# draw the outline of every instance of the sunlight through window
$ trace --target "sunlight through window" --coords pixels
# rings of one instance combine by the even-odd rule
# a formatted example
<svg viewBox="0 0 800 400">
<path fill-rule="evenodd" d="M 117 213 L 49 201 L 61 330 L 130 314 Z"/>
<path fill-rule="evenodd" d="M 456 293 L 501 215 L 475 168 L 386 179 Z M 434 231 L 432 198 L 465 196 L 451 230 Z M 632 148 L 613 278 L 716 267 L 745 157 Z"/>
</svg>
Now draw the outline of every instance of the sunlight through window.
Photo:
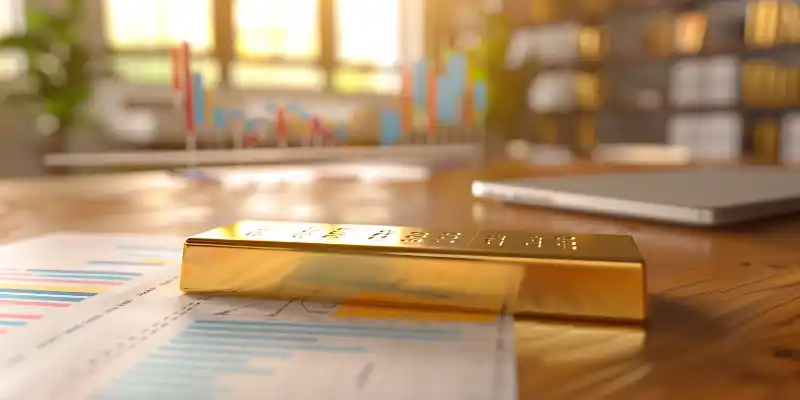
<svg viewBox="0 0 800 400">
<path fill-rule="evenodd" d="M 400 52 L 400 0 L 335 0 L 337 51 L 339 60 L 348 63 L 390 66 L 398 63 Z"/>
<path fill-rule="evenodd" d="M 316 59 L 319 53 L 318 0 L 235 0 L 234 23 L 237 29 L 237 36 L 236 50 L 239 55 L 248 56 L 277 56 L 296 59 Z"/>
<path fill-rule="evenodd" d="M 105 27 L 106 37 L 110 47 L 116 49 L 135 49 L 162 48 L 185 40 L 192 44 L 193 49 L 201 51 L 213 49 L 212 0 L 105 0 Z"/>
<path fill-rule="evenodd" d="M 0 0 L 0 37 L 2 37 L 19 32 L 24 27 L 22 13 L 21 0 Z M 9 80 L 20 74 L 25 67 L 25 56 L 19 52 L 4 50 L 0 52 L 0 80 Z"/>
</svg>

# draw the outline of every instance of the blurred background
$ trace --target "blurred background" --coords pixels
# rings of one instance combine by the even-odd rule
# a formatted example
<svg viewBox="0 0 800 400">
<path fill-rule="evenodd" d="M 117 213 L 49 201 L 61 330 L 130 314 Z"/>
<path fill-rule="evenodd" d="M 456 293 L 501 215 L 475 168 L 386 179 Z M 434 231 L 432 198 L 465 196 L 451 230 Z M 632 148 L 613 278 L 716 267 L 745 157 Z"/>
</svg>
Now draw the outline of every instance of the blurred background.
<svg viewBox="0 0 800 400">
<path fill-rule="evenodd" d="M 639 149 L 669 146 L 687 149 L 689 157 L 711 162 L 750 161 L 771 163 L 796 161 L 800 126 L 794 111 L 800 103 L 800 75 L 798 45 L 800 41 L 800 12 L 796 1 L 682 0 L 535 0 L 505 0 L 503 16 L 489 16 L 489 40 L 504 51 L 492 52 L 489 86 L 495 88 L 490 113 L 490 137 L 516 138 L 519 156 L 525 156 L 525 143 L 568 145 L 578 154 L 591 153 L 599 143 L 640 143 Z M 494 143 L 495 153 L 502 153 L 503 143 Z"/>
<path fill-rule="evenodd" d="M 674 0 L 141 0 L 0 0 L 0 37 L 5 37 L 0 55 L 0 94 L 6 101 L 0 109 L 0 176 L 38 175 L 67 168 L 72 171 L 149 169 L 182 166 L 185 160 L 163 151 L 184 151 L 189 133 L 196 136 L 200 154 L 193 162 L 211 164 L 283 162 L 399 157 L 450 160 L 509 158 L 532 163 L 552 157 L 562 161 L 597 156 L 624 158 L 613 146 L 652 156 L 659 154 L 682 160 L 784 162 L 800 161 L 800 121 L 792 110 L 800 103 L 800 66 L 797 61 L 800 38 L 800 9 L 794 1 Z M 185 93 L 175 90 L 173 50 L 185 40 L 191 47 L 191 69 L 202 76 L 206 103 L 214 99 L 205 119 L 218 108 L 239 113 L 221 125 L 213 122 L 188 130 L 181 104 L 188 102 Z M 287 110 L 288 138 L 282 142 L 275 130 L 277 109 Z M 229 151 L 246 148 L 228 158 L 202 150 Z M 467 64 L 455 68 L 455 55 Z M 478 101 L 486 90 L 487 106 Z M 351 152 L 352 147 L 376 151 Z"/>
</svg>

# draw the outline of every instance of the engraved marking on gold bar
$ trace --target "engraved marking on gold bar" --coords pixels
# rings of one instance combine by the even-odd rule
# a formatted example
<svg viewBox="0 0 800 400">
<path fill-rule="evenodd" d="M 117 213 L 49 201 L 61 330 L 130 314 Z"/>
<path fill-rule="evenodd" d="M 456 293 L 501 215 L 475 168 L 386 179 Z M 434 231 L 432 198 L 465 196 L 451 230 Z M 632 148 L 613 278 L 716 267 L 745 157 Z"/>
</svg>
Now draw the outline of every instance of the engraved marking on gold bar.
<svg viewBox="0 0 800 400">
<path fill-rule="evenodd" d="M 209 293 L 276 298 L 301 298 L 359 304 L 376 304 L 484 312 L 507 312 L 516 314 L 626 321 L 642 321 L 646 315 L 644 264 L 631 237 L 610 235 L 563 235 L 500 230 L 452 230 L 405 227 L 257 221 L 243 221 L 188 238 L 185 245 L 180 287 L 187 293 Z"/>
</svg>

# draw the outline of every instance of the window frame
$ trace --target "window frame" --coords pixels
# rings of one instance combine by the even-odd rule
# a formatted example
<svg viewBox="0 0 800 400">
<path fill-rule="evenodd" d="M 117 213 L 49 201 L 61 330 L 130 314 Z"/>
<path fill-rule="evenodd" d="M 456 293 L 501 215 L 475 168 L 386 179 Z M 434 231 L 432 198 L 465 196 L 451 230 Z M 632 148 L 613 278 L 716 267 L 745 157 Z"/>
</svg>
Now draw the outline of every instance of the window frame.
<svg viewBox="0 0 800 400">
<path fill-rule="evenodd" d="M 403 65 L 414 55 L 409 53 L 409 44 L 406 40 L 408 36 L 404 34 L 411 22 L 405 6 L 408 0 L 400 0 L 399 47 L 400 51 L 398 64 L 391 66 L 380 66 L 341 62 L 336 58 L 335 11 L 335 0 L 318 0 L 318 26 L 320 49 L 319 57 L 314 61 L 289 59 L 282 57 L 266 57 L 238 56 L 236 50 L 236 31 L 234 7 L 235 0 L 211 0 L 212 12 L 212 29 L 213 45 L 210 51 L 196 53 L 197 58 L 211 58 L 216 61 L 219 72 L 219 85 L 223 88 L 233 88 L 232 70 L 237 62 L 245 62 L 250 65 L 268 67 L 310 67 L 321 70 L 324 77 L 323 92 L 334 94 L 344 94 L 335 88 L 334 77 L 338 71 L 383 74 L 399 74 Z M 107 40 L 104 40 L 103 53 L 108 56 L 121 57 L 167 56 L 169 48 L 128 49 L 113 49 Z M 422 41 L 418 45 L 420 49 L 418 58 L 430 53 L 428 35 L 431 30 L 427 29 L 429 18 L 422 18 L 424 36 L 416 39 Z M 310 90 L 298 87 L 297 89 L 288 89 L 274 88 L 283 91 L 293 91 L 304 92 Z M 423 9 L 427 8 L 429 0 L 416 0 Z M 252 90 L 272 90 L 268 86 Z M 378 94 L 372 91 L 357 94 Z M 105 16 L 106 10 L 102 10 L 101 19 Z M 251 88 L 241 88 L 246 91 Z M 102 2 L 103 8 L 107 4 Z"/>
</svg>

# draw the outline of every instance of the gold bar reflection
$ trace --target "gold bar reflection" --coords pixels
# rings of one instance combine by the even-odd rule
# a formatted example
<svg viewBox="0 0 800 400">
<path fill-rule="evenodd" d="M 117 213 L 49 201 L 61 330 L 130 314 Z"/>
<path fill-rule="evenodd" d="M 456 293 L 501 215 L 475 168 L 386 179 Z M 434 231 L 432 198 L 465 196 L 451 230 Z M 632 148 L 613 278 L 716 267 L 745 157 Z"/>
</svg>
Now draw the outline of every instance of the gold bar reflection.
<svg viewBox="0 0 800 400">
<path fill-rule="evenodd" d="M 180 286 L 186 293 L 212 293 L 286 299 L 302 298 L 320 301 L 433 308 L 457 311 L 488 312 L 626 322 L 640 322 L 646 319 L 644 263 L 633 240 L 629 236 L 606 235 L 561 235 L 513 231 L 481 230 L 454 231 L 408 227 L 260 221 L 243 221 L 187 238 L 185 243 Z"/>
</svg>

